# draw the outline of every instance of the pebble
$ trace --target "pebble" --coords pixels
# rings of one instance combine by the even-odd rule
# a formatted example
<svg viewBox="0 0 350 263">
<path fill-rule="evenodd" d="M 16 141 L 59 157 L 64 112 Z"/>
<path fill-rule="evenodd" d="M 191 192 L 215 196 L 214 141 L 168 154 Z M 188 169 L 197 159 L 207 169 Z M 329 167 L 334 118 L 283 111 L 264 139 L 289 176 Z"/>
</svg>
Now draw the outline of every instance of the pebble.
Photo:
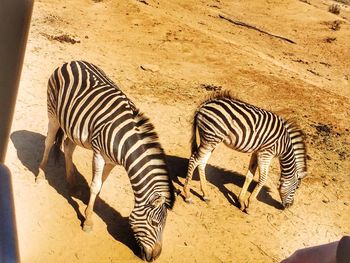
<svg viewBox="0 0 350 263">
<path fill-rule="evenodd" d="M 160 70 L 159 66 L 157 65 L 147 64 L 143 64 L 139 66 L 141 67 L 140 68 L 146 71 L 157 72 Z"/>
</svg>

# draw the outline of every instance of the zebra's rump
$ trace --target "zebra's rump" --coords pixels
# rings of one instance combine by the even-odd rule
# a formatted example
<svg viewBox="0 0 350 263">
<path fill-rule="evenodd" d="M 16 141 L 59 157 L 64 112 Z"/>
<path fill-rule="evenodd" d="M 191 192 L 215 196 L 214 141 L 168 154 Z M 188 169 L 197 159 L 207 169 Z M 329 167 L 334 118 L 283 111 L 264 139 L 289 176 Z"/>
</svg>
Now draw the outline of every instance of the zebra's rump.
<svg viewBox="0 0 350 263">
<path fill-rule="evenodd" d="M 110 123 L 112 123 L 117 126 L 122 124 L 125 120 L 137 114 L 136 107 L 125 95 L 102 71 L 92 64 L 82 61 L 75 61 L 64 64 L 55 70 L 49 80 L 48 87 L 48 110 L 50 114 L 56 117 L 66 135 L 75 143 L 86 148 L 91 148 L 92 142 L 104 127 Z"/>
</svg>

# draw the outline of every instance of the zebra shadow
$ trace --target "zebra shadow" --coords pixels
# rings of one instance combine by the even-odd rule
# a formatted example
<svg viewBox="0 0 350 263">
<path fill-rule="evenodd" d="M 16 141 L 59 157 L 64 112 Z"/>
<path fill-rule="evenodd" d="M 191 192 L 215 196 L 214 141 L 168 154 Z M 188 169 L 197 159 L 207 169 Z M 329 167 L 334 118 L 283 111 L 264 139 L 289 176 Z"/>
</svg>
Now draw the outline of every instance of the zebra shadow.
<svg viewBox="0 0 350 263">
<path fill-rule="evenodd" d="M 95 203 L 94 212 L 107 224 L 107 230 L 112 237 L 130 248 L 136 256 L 140 256 L 139 249 L 131 229 L 128 222 L 128 217 L 124 217 L 118 212 L 98 196 Z M 45 136 L 38 133 L 23 130 L 12 132 L 10 137 L 17 151 L 17 154 L 19 159 L 25 167 L 33 173 L 33 183 L 38 172 L 38 167 L 42 157 L 44 149 Z M 62 151 L 60 154 L 59 163 L 56 164 L 50 157 L 46 170 L 46 177 L 48 184 L 54 188 L 57 192 L 59 194 L 66 199 L 69 204 L 73 207 L 82 226 L 85 219 L 79 209 L 79 205 L 72 197 L 65 179 L 65 172 L 64 159 L 64 155 Z M 81 200 L 86 206 L 89 199 L 89 185 L 85 178 L 78 172 L 76 174 L 77 185 L 79 189 L 79 193 L 74 195 L 74 198 Z"/>
<path fill-rule="evenodd" d="M 231 171 L 208 164 L 206 166 L 206 175 L 207 181 L 211 184 L 216 186 L 222 193 L 231 204 L 239 208 L 240 208 L 237 195 L 227 188 L 226 185 L 233 184 L 241 188 L 243 185 L 245 178 L 245 176 L 236 172 Z M 188 164 L 188 159 L 176 156 L 171 156 L 169 155 L 166 157 L 170 175 L 172 179 L 172 181 L 180 187 L 176 189 L 177 194 L 182 190 L 183 184 L 178 178 L 185 178 L 186 176 Z M 269 187 L 263 186 L 257 198 L 258 200 L 276 208 L 280 210 L 283 209 L 281 202 L 276 200 L 271 196 Z M 247 190 L 251 193 L 258 182 L 254 181 L 254 179 Z M 198 169 L 197 168 L 193 175 L 193 180 L 199 181 Z M 191 193 L 201 199 L 201 193 L 198 193 L 191 189 Z M 184 200 L 184 196 L 181 193 L 181 195 Z"/>
</svg>

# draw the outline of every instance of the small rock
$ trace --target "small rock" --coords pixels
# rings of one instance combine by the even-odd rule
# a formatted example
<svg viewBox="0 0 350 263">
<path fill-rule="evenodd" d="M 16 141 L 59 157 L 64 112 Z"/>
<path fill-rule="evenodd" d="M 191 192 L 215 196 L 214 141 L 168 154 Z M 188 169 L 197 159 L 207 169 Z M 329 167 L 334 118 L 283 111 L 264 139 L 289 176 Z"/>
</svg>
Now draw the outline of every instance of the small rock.
<svg viewBox="0 0 350 263">
<path fill-rule="evenodd" d="M 137 26 L 142 25 L 142 20 L 138 19 L 133 19 L 132 22 L 133 25 Z"/>
<path fill-rule="evenodd" d="M 326 179 L 323 183 L 324 186 L 328 186 L 330 184 L 329 180 Z"/>
<path fill-rule="evenodd" d="M 154 72 L 158 72 L 160 69 L 158 65 L 147 64 L 143 64 L 141 65 L 140 66 L 140 67 L 142 70 Z"/>
<path fill-rule="evenodd" d="M 344 200 L 344 205 L 347 206 L 349 206 L 349 202 L 345 201 Z"/>
<path fill-rule="evenodd" d="M 325 199 L 323 199 L 322 202 L 325 203 L 329 203 L 329 200 Z"/>
</svg>

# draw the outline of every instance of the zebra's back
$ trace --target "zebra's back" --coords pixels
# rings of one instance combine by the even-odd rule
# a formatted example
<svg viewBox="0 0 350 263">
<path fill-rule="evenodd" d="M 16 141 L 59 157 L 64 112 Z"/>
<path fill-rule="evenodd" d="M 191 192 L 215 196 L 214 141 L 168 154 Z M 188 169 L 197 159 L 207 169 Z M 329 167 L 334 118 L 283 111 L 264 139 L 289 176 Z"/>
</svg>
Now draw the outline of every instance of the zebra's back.
<svg viewBox="0 0 350 263">
<path fill-rule="evenodd" d="M 215 144 L 222 141 L 229 147 L 242 152 L 251 152 L 266 149 L 275 146 L 282 134 L 286 133 L 285 121 L 274 113 L 265 110 L 235 99 L 225 93 L 217 95 L 203 103 L 199 108 L 195 115 L 196 123 L 202 138 L 208 142 L 213 141 Z"/>
</svg>

